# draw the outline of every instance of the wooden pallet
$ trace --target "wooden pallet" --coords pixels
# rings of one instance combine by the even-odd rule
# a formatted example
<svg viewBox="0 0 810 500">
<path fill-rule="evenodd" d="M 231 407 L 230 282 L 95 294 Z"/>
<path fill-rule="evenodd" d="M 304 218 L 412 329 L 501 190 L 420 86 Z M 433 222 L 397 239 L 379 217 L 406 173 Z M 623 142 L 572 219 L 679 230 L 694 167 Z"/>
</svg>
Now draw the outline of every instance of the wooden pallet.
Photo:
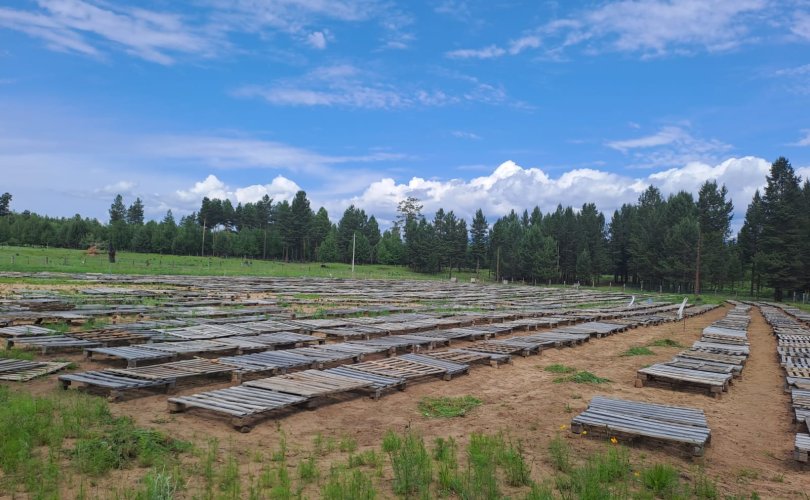
<svg viewBox="0 0 810 500">
<path fill-rule="evenodd" d="M 371 397 L 376 400 L 380 398 L 383 392 L 393 389 L 404 390 L 407 383 L 406 379 L 402 377 L 396 377 L 384 376 L 364 371 L 356 370 L 351 366 L 341 366 L 324 370 L 324 373 L 333 373 L 345 377 L 359 380 L 369 382 L 372 392 Z"/>
<path fill-rule="evenodd" d="M 174 380 L 153 379 L 153 380 L 120 375 L 110 371 L 105 370 L 101 371 L 90 371 L 73 374 L 68 374 L 59 376 L 59 382 L 61 387 L 66 390 L 74 383 L 80 383 L 90 388 L 99 389 L 108 391 L 108 399 L 112 401 L 116 401 L 120 399 L 125 392 L 143 389 L 147 389 L 160 388 L 167 391 L 174 386 Z"/>
<path fill-rule="evenodd" d="M 747 358 L 743 356 L 739 356 L 715 353 L 692 349 L 680 352 L 677 356 L 681 358 L 692 359 L 702 361 L 716 362 L 726 364 L 737 365 L 741 367 L 745 365 Z"/>
<path fill-rule="evenodd" d="M 371 387 L 371 382 L 316 370 L 307 370 L 290 374 L 256 380 L 244 383 L 243 386 L 252 387 L 310 398 L 322 397 Z"/>
<path fill-rule="evenodd" d="M 410 381 L 432 376 L 446 376 L 446 370 L 438 367 L 410 361 L 396 357 L 379 360 L 368 361 L 353 365 L 351 368 L 355 370 L 392 378 L 401 378 Z"/>
<path fill-rule="evenodd" d="M 128 331 L 112 329 L 99 330 L 83 332 L 73 332 L 69 336 L 79 339 L 93 342 L 97 342 L 103 346 L 128 345 L 135 343 L 141 343 L 150 340 L 148 336 L 136 334 Z"/>
<path fill-rule="evenodd" d="M 29 337 L 48 335 L 53 335 L 57 333 L 56 331 L 48 328 L 30 325 L 26 325 L 24 326 L 12 326 L 0 328 L 0 338 Z"/>
<path fill-rule="evenodd" d="M 171 413 L 183 412 L 196 408 L 231 417 L 231 425 L 243 432 L 251 431 L 257 420 L 268 417 L 271 412 L 306 402 L 309 398 L 261 389 L 242 385 L 223 389 L 194 394 L 189 396 L 173 397 L 168 400 L 168 408 Z"/>
<path fill-rule="evenodd" d="M 446 360 L 439 359 L 425 355 L 419 354 L 407 354 L 399 356 L 399 359 L 402 359 L 446 370 L 445 380 L 449 380 L 456 375 L 465 374 L 469 374 L 470 365 Z"/>
<path fill-rule="evenodd" d="M 497 367 L 501 364 L 511 362 L 511 357 L 507 355 L 496 355 L 489 353 L 471 351 L 467 351 L 462 349 L 449 349 L 451 350 L 436 351 L 425 354 L 425 356 L 446 361 L 463 364 L 486 363 L 493 367 Z"/>
<path fill-rule="evenodd" d="M 810 434 L 798 433 L 796 434 L 795 443 L 794 458 L 798 461 L 803 463 L 807 463 L 810 455 Z"/>
<path fill-rule="evenodd" d="M 23 337 L 9 338 L 6 341 L 6 348 L 11 349 L 14 345 L 21 346 L 28 349 L 33 348 L 39 349 L 44 354 L 54 351 L 78 350 L 100 346 L 100 343 L 83 340 L 68 336 L 62 335 L 48 335 L 46 336 Z"/>
<path fill-rule="evenodd" d="M 678 407 L 600 397 L 596 396 L 591 401 L 587 409 L 571 421 L 571 431 L 580 434 L 584 429 L 591 433 L 605 434 L 613 437 L 642 438 L 688 446 L 693 456 L 703 456 L 706 446 L 710 441 L 711 434 L 702 411 L 697 409 Z"/>
<path fill-rule="evenodd" d="M 65 368 L 71 364 L 67 362 L 36 362 L 24 360 L 6 359 L 0 359 L 0 380 L 20 382 L 26 382 L 36 378 L 56 372 Z"/>
<path fill-rule="evenodd" d="M 212 360 L 199 358 L 195 359 L 185 360 L 143 367 L 127 369 L 109 369 L 104 372 L 111 373 L 129 377 L 153 380 L 171 380 L 175 382 L 182 380 L 191 378 L 204 377 L 227 374 L 231 374 L 236 371 L 235 367 L 224 365 Z"/>
<path fill-rule="evenodd" d="M 642 387 L 649 382 L 663 382 L 671 385 L 675 387 L 692 386 L 708 389 L 709 393 L 719 399 L 722 393 L 726 391 L 731 383 L 733 375 L 729 373 L 719 373 L 681 368 L 664 364 L 657 364 L 649 367 L 638 370 L 635 385 L 638 387 Z"/>
<path fill-rule="evenodd" d="M 177 357 L 175 353 L 160 351 L 148 347 L 140 346 L 126 346 L 124 347 L 101 347 L 85 349 L 85 358 L 92 359 L 94 355 L 100 354 L 112 358 L 125 360 L 128 368 L 133 368 L 143 362 L 151 362 L 168 360 Z"/>
<path fill-rule="evenodd" d="M 488 353 L 511 356 L 515 354 L 519 354 L 525 357 L 531 354 L 531 350 L 523 346 L 513 344 L 493 343 L 496 341 L 478 341 L 469 346 L 465 346 L 463 350 L 468 351 L 472 351 Z"/>
<path fill-rule="evenodd" d="M 732 365 L 721 363 L 683 358 L 677 356 L 668 362 L 665 362 L 666 365 L 681 368 L 718 373 L 732 374 L 733 376 L 738 378 L 742 376 L 742 366 L 738 365 Z"/>
</svg>

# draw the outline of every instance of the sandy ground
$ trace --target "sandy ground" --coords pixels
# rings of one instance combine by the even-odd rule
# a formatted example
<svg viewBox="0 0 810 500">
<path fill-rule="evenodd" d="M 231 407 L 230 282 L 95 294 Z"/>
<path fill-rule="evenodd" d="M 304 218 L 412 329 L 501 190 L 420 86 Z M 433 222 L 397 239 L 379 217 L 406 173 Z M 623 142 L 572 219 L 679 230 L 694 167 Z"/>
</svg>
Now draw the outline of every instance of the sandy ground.
<svg viewBox="0 0 810 500">
<path fill-rule="evenodd" d="M 703 392 L 673 391 L 663 387 L 634 388 L 635 370 L 653 363 L 667 360 L 682 349 L 653 347 L 654 355 L 621 357 L 629 347 L 646 345 L 657 339 L 671 338 L 686 346 L 698 339 L 703 327 L 724 316 L 728 308 L 722 308 L 684 322 L 634 329 L 573 348 L 546 350 L 539 356 L 516 358 L 513 364 L 498 368 L 479 366 L 471 374 L 449 381 L 429 381 L 389 395 L 376 402 L 369 399 L 353 399 L 259 423 L 249 435 L 236 432 L 225 422 L 200 413 L 168 414 L 165 395 L 154 395 L 113 404 L 114 413 L 132 416 L 140 425 L 159 428 L 173 436 L 200 444 L 215 436 L 223 449 L 232 449 L 248 469 L 256 453 L 268 453 L 277 447 L 283 429 L 291 454 L 304 456 L 318 434 L 338 438 L 349 435 L 358 441 L 360 449 L 379 446 L 386 431 L 416 428 L 430 442 L 433 438 L 453 436 L 463 443 L 471 432 L 495 433 L 503 431 L 522 441 L 537 481 L 553 475 L 547 456 L 547 443 L 559 432 L 568 440 L 576 456 L 583 457 L 606 446 L 603 440 L 575 435 L 563 429 L 595 394 L 701 408 L 706 412 L 713 438 L 704 458 L 694 460 L 681 450 L 662 448 L 641 443 L 630 446 L 634 463 L 668 462 L 678 467 L 686 478 L 696 474 L 701 467 L 727 493 L 759 493 L 762 498 L 805 498 L 810 489 L 810 471 L 800 469 L 791 456 L 795 431 L 789 410 L 789 395 L 783 392 L 783 373 L 777 363 L 775 338 L 757 309 L 752 311 L 753 320 L 749 332 L 752 353 L 742 376 L 719 401 Z M 465 418 L 427 419 L 419 414 L 416 403 L 424 396 L 451 396 L 474 395 L 485 402 Z M 542 369 L 555 362 L 590 371 L 613 382 L 600 385 L 552 383 L 558 375 Z M 38 393 L 53 390 L 54 378 L 29 383 L 26 388 Z M 200 392 L 200 387 L 186 387 L 178 393 Z M 82 369 L 101 366 L 83 362 Z M 205 390 L 227 385 L 205 385 Z M 290 459 L 291 466 L 297 464 L 297 458 Z"/>
</svg>

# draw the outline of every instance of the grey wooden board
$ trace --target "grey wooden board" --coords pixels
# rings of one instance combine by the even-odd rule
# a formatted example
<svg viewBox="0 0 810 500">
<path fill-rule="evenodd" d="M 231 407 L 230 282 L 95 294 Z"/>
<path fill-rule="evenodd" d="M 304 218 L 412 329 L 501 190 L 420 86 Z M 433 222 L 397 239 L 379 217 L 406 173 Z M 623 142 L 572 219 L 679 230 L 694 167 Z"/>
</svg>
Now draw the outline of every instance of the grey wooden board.
<svg viewBox="0 0 810 500">
<path fill-rule="evenodd" d="M 100 354 L 129 361 L 141 361 L 150 360 L 169 359 L 175 356 L 175 353 L 159 351 L 151 348 L 139 346 L 123 347 L 101 347 L 84 349 L 87 352 Z"/>
<path fill-rule="evenodd" d="M 169 402 L 181 405 L 186 409 L 191 408 L 200 408 L 237 417 L 248 417 L 293 405 L 305 402 L 308 398 L 244 386 L 233 387 L 185 396 L 169 398 Z"/>
<path fill-rule="evenodd" d="M 693 344 L 693 348 L 703 350 L 728 354 L 748 356 L 750 352 L 748 346 L 739 346 L 728 344 L 723 344 L 711 342 L 706 342 L 698 341 Z"/>
<path fill-rule="evenodd" d="M 572 419 L 572 426 L 576 424 L 601 428 L 605 429 L 609 432 L 618 432 L 668 441 L 703 446 L 708 442 L 711 434 L 702 411 L 695 409 L 652 404 L 640 402 L 603 398 L 596 396 L 586 411 Z"/>
<path fill-rule="evenodd" d="M 638 370 L 639 373 L 652 377 L 657 380 L 661 380 L 705 386 L 716 387 L 726 387 L 733 376 L 729 374 L 716 373 L 675 367 L 664 364 L 657 364 Z"/>
<path fill-rule="evenodd" d="M 404 377 L 396 377 L 384 376 L 353 369 L 351 366 L 342 366 L 325 370 L 323 371 L 327 373 L 332 373 L 346 377 L 353 378 L 370 382 L 375 389 L 386 389 L 398 386 L 404 385 L 406 381 Z"/>
<path fill-rule="evenodd" d="M 30 337 L 46 335 L 53 335 L 57 333 L 56 331 L 48 328 L 30 325 L 21 325 L 19 326 L 12 326 L 0 328 L 0 337 Z"/>
<path fill-rule="evenodd" d="M 810 434 L 801 433 L 797 433 L 795 439 L 795 443 L 796 459 L 807 463 L 808 457 L 808 453 L 810 453 Z"/>
<path fill-rule="evenodd" d="M 20 382 L 26 382 L 35 378 L 47 375 L 64 369 L 71 364 L 68 362 L 28 362 L 28 365 L 18 366 L 13 370 L 3 370 L 0 364 L 0 380 Z"/>
<path fill-rule="evenodd" d="M 464 364 L 438 359 L 424 355 L 418 354 L 407 354 L 398 356 L 398 358 L 439 368 L 446 370 L 451 375 L 468 372 L 470 367 L 468 364 Z"/>
<path fill-rule="evenodd" d="M 103 371 L 88 371 L 74 374 L 68 374 L 59 376 L 59 381 L 72 382 L 78 382 L 93 386 L 116 390 L 131 390 L 165 385 L 170 382 L 167 380 L 152 380 L 129 377 L 119 375 L 113 372 Z"/>
<path fill-rule="evenodd" d="M 310 398 L 318 397 L 356 390 L 371 386 L 371 382 L 316 370 L 308 370 L 291 374 L 272 377 L 246 382 L 242 386 L 252 387 Z"/>
<path fill-rule="evenodd" d="M 662 363 L 671 366 L 693 370 L 705 371 L 717 373 L 727 373 L 738 374 L 742 372 L 742 367 L 738 365 L 732 365 L 721 363 L 711 362 L 678 357 L 677 356 L 668 362 Z"/>
</svg>

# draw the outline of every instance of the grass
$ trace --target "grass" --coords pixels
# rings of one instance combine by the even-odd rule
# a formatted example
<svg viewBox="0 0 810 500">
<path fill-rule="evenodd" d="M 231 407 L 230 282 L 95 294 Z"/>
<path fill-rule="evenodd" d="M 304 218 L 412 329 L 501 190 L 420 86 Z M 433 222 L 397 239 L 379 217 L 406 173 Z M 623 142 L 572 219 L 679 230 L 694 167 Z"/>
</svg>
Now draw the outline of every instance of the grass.
<svg viewBox="0 0 810 500">
<path fill-rule="evenodd" d="M 178 455 L 190 450 L 190 444 L 174 440 L 156 431 L 136 427 L 129 418 L 112 416 L 106 401 L 100 398 L 81 394 L 75 391 L 53 393 L 43 396 L 12 392 L 0 386 L 0 491 L 13 492 L 23 489 L 33 498 L 58 498 L 60 486 L 72 472 L 94 477 L 103 475 L 112 470 L 141 466 L 164 468 L 175 460 Z"/>
<path fill-rule="evenodd" d="M 680 482 L 679 473 L 673 466 L 666 464 L 656 464 L 644 470 L 641 474 L 641 480 L 644 486 L 654 494 L 659 497 L 672 495 L 680 489 Z"/>
<path fill-rule="evenodd" d="M 621 356 L 635 356 L 650 355 L 654 355 L 655 352 L 646 347 L 631 347 L 626 351 L 621 354 Z"/>
<path fill-rule="evenodd" d="M 549 459 L 556 470 L 565 473 L 569 472 L 571 468 L 570 447 L 559 433 L 549 443 L 548 447 Z"/>
<path fill-rule="evenodd" d="M 0 271 L 123 274 L 153 275 L 242 276 L 276 276 L 338 278 L 447 280 L 448 274 L 427 274 L 417 273 L 404 266 L 396 266 L 375 264 L 357 265 L 353 274 L 351 264 L 329 263 L 322 267 L 320 263 L 306 263 L 286 262 L 255 259 L 250 266 L 245 266 L 241 257 L 232 258 L 165 255 L 118 251 L 116 264 L 109 264 L 107 254 L 86 255 L 85 251 L 72 249 L 0 246 Z M 460 281 L 469 281 L 470 277 L 476 277 L 480 281 L 488 280 L 486 270 L 477 276 L 472 270 L 453 274 Z M 77 284 L 75 280 L 66 277 L 62 280 L 48 276 L 47 284 Z M 11 282 L 18 284 L 23 282 L 46 283 L 42 280 L 27 278 L 15 279 Z"/>
<path fill-rule="evenodd" d="M 34 357 L 34 353 L 32 352 L 17 348 L 12 348 L 10 349 L 0 349 L 0 358 L 5 359 L 13 359 L 22 360 L 33 361 Z"/>
<path fill-rule="evenodd" d="M 570 373 L 576 372 L 578 369 L 561 364 L 553 364 L 548 366 L 543 369 L 548 372 L 561 374 Z"/>
<path fill-rule="evenodd" d="M 559 383 L 571 382 L 579 384 L 602 384 L 612 382 L 609 379 L 600 377 L 588 371 L 577 371 L 577 372 L 567 376 L 555 378 L 552 382 Z"/>
<path fill-rule="evenodd" d="M 424 416 L 430 418 L 448 418 L 464 416 L 473 409 L 481 405 L 482 401 L 472 396 L 467 395 L 460 397 L 436 397 L 438 398 L 426 397 L 421 399 L 418 404 L 419 411 Z"/>
<path fill-rule="evenodd" d="M 670 347 L 683 348 L 684 346 L 676 340 L 667 338 L 663 339 L 659 339 L 654 341 L 649 344 L 649 346 L 656 347 Z"/>
<path fill-rule="evenodd" d="M 429 486 L 432 481 L 432 461 L 421 436 L 412 432 L 407 432 L 401 441 L 401 446 L 390 454 L 393 471 L 393 489 L 396 494 L 407 496 L 413 495 L 422 496 L 427 495 Z"/>
</svg>

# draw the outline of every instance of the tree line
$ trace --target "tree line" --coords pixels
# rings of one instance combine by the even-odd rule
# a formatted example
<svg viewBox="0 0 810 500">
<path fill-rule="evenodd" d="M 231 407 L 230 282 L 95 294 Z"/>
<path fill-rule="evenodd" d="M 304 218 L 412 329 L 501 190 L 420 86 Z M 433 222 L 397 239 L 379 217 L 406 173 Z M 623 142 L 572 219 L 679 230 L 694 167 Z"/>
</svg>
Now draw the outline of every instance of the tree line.
<svg viewBox="0 0 810 500">
<path fill-rule="evenodd" d="M 546 214 L 537 207 L 519 213 L 514 210 L 490 223 L 479 208 L 469 222 L 444 208 L 425 215 L 419 199 L 407 198 L 399 203 L 395 223 L 382 232 L 376 218 L 352 204 L 334 224 L 325 208 L 313 209 L 304 191 L 298 191 L 291 201 L 276 201 L 266 196 L 256 202 L 233 205 L 230 199 L 202 199 L 199 210 L 176 220 L 170 209 L 160 221 L 144 221 L 144 204 L 138 197 L 128 207 L 119 194 L 109 208 L 109 223 L 83 217 L 57 218 L 10 210 L 11 193 L 0 195 L 0 244 L 35 245 L 83 249 L 93 245 L 123 250 L 169 254 L 256 258 L 308 262 L 349 262 L 403 265 L 422 273 L 450 273 L 463 270 L 485 271 L 494 278 L 537 283 L 612 283 L 638 286 L 645 289 L 700 293 L 701 288 L 735 289 L 743 283 L 753 296 L 768 287 L 779 301 L 787 294 L 810 289 L 810 180 L 802 182 L 786 158 L 779 158 L 773 163 L 763 195 L 757 190 L 747 210 L 742 230 L 735 239 L 730 230 L 734 207 L 725 186 L 707 180 L 696 195 L 683 191 L 664 197 L 658 188 L 650 185 L 634 203 L 624 204 L 608 218 L 591 202 L 577 208 L 560 206 Z"/>
</svg>

